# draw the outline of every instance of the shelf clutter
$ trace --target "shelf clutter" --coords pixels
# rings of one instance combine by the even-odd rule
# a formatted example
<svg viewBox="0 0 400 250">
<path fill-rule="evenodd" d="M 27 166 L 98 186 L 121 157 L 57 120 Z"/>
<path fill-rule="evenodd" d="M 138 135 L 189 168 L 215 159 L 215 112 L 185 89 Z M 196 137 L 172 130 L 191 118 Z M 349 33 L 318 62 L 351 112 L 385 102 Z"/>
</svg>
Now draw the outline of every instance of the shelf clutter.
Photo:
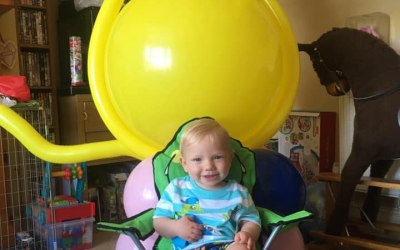
<svg viewBox="0 0 400 250">
<path fill-rule="evenodd" d="M 42 103 L 46 113 L 47 124 L 50 128 L 49 133 L 49 140 L 55 143 L 58 139 L 58 124 L 57 93 L 55 76 L 56 70 L 56 66 L 54 60 L 54 43 L 51 32 L 50 23 L 54 21 L 54 14 L 51 12 L 50 1 L 46 0 L 19 0 L 14 3 L 17 48 L 18 46 L 19 75 L 25 76 L 28 85 L 31 91 L 31 99 L 38 100 Z"/>
<path fill-rule="evenodd" d="M 15 249 L 86 249 L 92 247 L 92 236 L 95 211 L 95 203 L 83 201 L 83 192 L 86 188 L 87 178 L 86 164 L 77 164 L 58 166 L 53 166 L 32 155 L 15 137 L 0 127 L 0 146 L 2 150 L 0 160 L 0 249 L 8 250 Z M 48 134 L 48 128 L 43 107 L 26 107 L 22 108 L 13 108 L 20 116 L 28 122 L 46 139 Z M 57 190 L 62 190 L 56 183 L 63 183 L 62 192 L 56 196 Z"/>
<path fill-rule="evenodd" d="M 0 166 L 0 249 L 26 249 L 25 245 L 40 243 L 34 238 L 32 232 L 34 227 L 31 213 L 28 213 L 28 208 L 39 194 L 39 187 L 44 174 L 44 162 L 33 155 L 11 134 L 1 128 L 0 131 L 0 145 L 1 149 Z M 45 122 L 44 111 L 41 107 L 17 109 L 15 111 L 32 125 L 41 134 L 46 138 L 47 131 L 47 127 Z"/>
<path fill-rule="evenodd" d="M 36 242 L 41 242 L 40 247 L 44 247 L 48 249 L 72 249 L 77 250 L 92 248 L 93 230 L 93 225 L 95 213 L 95 202 L 83 201 L 83 192 L 87 185 L 87 172 L 85 163 L 65 165 L 62 166 L 62 170 L 57 171 L 53 170 L 52 164 L 46 163 L 43 181 L 40 190 L 40 196 L 35 198 L 28 208 L 32 217 L 34 228 L 32 237 L 36 239 Z M 59 195 L 52 195 L 52 190 L 50 184 L 54 178 L 61 178 L 63 186 L 63 194 Z"/>
<path fill-rule="evenodd" d="M 92 235 L 95 212 L 95 203 L 83 201 L 83 192 L 87 186 L 87 178 L 86 163 L 58 166 L 44 162 L 33 155 L 12 135 L 0 127 L 0 146 L 2 150 L 0 160 L 0 249 L 86 249 L 92 247 Z M 22 108 L 13 108 L 20 116 L 28 122 L 42 135 L 47 138 L 48 128 L 43 107 L 26 107 Z M 63 189 L 59 188 L 57 183 L 62 183 Z"/>
</svg>

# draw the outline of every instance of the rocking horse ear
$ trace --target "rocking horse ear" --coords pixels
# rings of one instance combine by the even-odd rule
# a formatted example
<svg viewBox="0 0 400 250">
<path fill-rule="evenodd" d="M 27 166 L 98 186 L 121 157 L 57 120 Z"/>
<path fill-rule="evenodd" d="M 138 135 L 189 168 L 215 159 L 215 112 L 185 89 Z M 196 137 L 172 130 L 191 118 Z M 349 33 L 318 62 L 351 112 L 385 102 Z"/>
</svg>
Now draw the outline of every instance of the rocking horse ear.
<svg viewBox="0 0 400 250">
<path fill-rule="evenodd" d="M 312 52 L 314 48 L 315 47 L 311 44 L 300 44 L 299 42 L 298 46 L 298 50 L 301 52 L 303 51 L 305 52 L 311 56 Z"/>
</svg>

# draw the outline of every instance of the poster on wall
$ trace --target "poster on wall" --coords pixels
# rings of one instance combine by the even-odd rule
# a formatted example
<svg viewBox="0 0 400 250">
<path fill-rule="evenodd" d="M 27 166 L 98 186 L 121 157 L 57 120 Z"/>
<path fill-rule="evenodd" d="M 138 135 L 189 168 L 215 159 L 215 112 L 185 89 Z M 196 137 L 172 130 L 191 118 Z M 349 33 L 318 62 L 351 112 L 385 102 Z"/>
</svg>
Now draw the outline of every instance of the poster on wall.
<svg viewBox="0 0 400 250">
<path fill-rule="evenodd" d="M 305 180 L 306 184 L 316 181 L 315 176 L 322 172 L 332 172 L 333 165 L 335 161 L 336 113 L 332 112 L 291 112 L 279 131 L 278 140 L 278 151 L 291 159 Z"/>
</svg>

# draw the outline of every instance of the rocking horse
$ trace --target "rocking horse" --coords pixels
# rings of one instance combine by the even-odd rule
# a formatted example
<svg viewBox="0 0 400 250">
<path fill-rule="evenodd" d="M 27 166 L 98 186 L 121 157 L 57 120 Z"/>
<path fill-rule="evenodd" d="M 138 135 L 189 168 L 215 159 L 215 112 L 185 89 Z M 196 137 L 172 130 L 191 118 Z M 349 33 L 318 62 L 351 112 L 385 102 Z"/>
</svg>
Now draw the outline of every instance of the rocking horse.
<svg viewBox="0 0 400 250">
<path fill-rule="evenodd" d="M 337 96 L 345 95 L 351 90 L 355 108 L 354 133 L 352 149 L 342 171 L 340 189 L 334 209 L 327 223 L 326 232 L 333 235 L 341 235 L 347 220 L 352 195 L 365 170 L 370 167 L 370 177 L 384 178 L 394 160 L 400 157 L 400 60 L 400 56 L 389 46 L 379 39 L 365 32 L 348 28 L 334 28 L 310 44 L 299 44 L 299 51 L 304 51 L 309 55 L 321 83 L 330 95 Z M 362 208 L 363 212 L 362 219 L 375 222 L 379 211 L 379 200 L 381 191 L 380 187 L 368 187 L 368 191 Z"/>
</svg>

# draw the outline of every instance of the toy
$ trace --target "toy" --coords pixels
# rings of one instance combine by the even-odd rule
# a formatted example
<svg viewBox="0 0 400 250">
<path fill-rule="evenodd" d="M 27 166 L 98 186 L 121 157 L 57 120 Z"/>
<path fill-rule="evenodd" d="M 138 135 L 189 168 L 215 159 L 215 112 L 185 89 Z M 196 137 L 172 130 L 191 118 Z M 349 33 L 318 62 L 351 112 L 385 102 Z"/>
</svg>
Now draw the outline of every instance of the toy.
<svg viewBox="0 0 400 250">
<path fill-rule="evenodd" d="M 68 166 L 63 169 L 64 170 L 58 171 L 53 171 L 51 174 L 52 177 L 64 177 L 65 180 L 78 179 L 80 179 L 79 180 L 83 178 L 83 171 L 82 166 L 78 165 L 76 166 L 68 167 Z"/>
<path fill-rule="evenodd" d="M 370 177 L 384 178 L 394 160 L 400 157 L 400 101 L 400 56 L 388 45 L 374 36 L 358 30 L 347 28 L 335 28 L 324 34 L 311 44 L 299 44 L 299 50 L 309 54 L 316 72 L 321 82 L 326 88 L 329 94 L 336 96 L 345 95 L 348 91 L 352 91 L 355 108 L 354 133 L 352 150 L 345 164 L 341 174 L 340 192 L 336 201 L 335 208 L 328 221 L 326 231 L 330 234 L 339 235 L 343 230 L 347 219 L 350 202 L 357 183 L 367 168 L 371 166 Z M 369 187 L 367 196 L 364 202 L 363 210 L 368 218 L 362 216 L 364 220 L 376 221 L 379 209 L 379 199 L 382 188 L 376 187 Z"/>
<path fill-rule="evenodd" d="M 35 224 L 35 234 L 40 235 L 41 239 L 43 239 L 46 245 L 42 245 L 47 249 L 64 249 L 77 250 L 88 249 L 92 247 L 93 237 L 93 226 L 94 218 L 91 217 L 82 219 L 62 222 L 54 224 L 47 224 L 43 225 L 39 224 L 40 223 Z"/>
<path fill-rule="evenodd" d="M 65 165 L 63 166 L 63 170 L 59 171 L 51 171 L 52 164 L 46 161 L 45 172 L 43 179 L 43 183 L 40 195 L 30 207 L 33 211 L 29 211 L 33 216 L 37 223 L 43 224 L 60 223 L 67 220 L 88 218 L 95 216 L 95 203 L 83 201 L 83 192 L 86 180 L 86 163 Z M 71 193 L 59 195 L 50 195 L 50 177 L 63 177 L 68 184 L 66 185 Z"/>
<path fill-rule="evenodd" d="M 75 197 L 79 202 L 83 202 L 83 191 L 86 185 L 87 173 L 87 168 L 86 163 L 83 163 L 79 164 L 75 164 L 63 165 L 64 179 L 63 183 L 64 189 L 64 193 L 71 196 Z"/>
<path fill-rule="evenodd" d="M 48 206 L 53 208 L 57 207 L 61 207 L 66 206 L 73 205 L 78 203 L 78 200 L 72 197 L 64 195 L 58 195 L 54 197 L 49 201 L 49 202 Z"/>
<path fill-rule="evenodd" d="M 50 177 L 63 177 L 68 187 L 70 186 L 71 192 L 68 191 L 66 194 L 72 196 L 77 199 L 78 202 L 83 202 L 82 196 L 86 181 L 86 163 L 76 164 L 64 165 L 62 171 L 51 171 L 52 164 L 47 162 L 45 168 L 45 175 L 43 179 L 43 184 L 40 198 L 44 199 L 45 202 L 49 201 L 52 197 L 48 193 L 50 189 L 49 183 L 50 181 Z M 68 183 L 72 182 L 71 185 Z"/>
<path fill-rule="evenodd" d="M 34 240 L 34 239 L 29 232 L 24 231 L 16 233 L 16 240 L 18 249 L 27 249 L 27 250 L 31 249 L 32 246 L 33 248 Z"/>
<path fill-rule="evenodd" d="M 83 227 L 81 228 L 65 228 L 62 230 L 61 237 L 61 242 L 60 247 L 63 248 L 70 248 L 74 245 L 78 245 L 82 244 L 82 237 L 85 233 L 85 228 Z"/>
</svg>

